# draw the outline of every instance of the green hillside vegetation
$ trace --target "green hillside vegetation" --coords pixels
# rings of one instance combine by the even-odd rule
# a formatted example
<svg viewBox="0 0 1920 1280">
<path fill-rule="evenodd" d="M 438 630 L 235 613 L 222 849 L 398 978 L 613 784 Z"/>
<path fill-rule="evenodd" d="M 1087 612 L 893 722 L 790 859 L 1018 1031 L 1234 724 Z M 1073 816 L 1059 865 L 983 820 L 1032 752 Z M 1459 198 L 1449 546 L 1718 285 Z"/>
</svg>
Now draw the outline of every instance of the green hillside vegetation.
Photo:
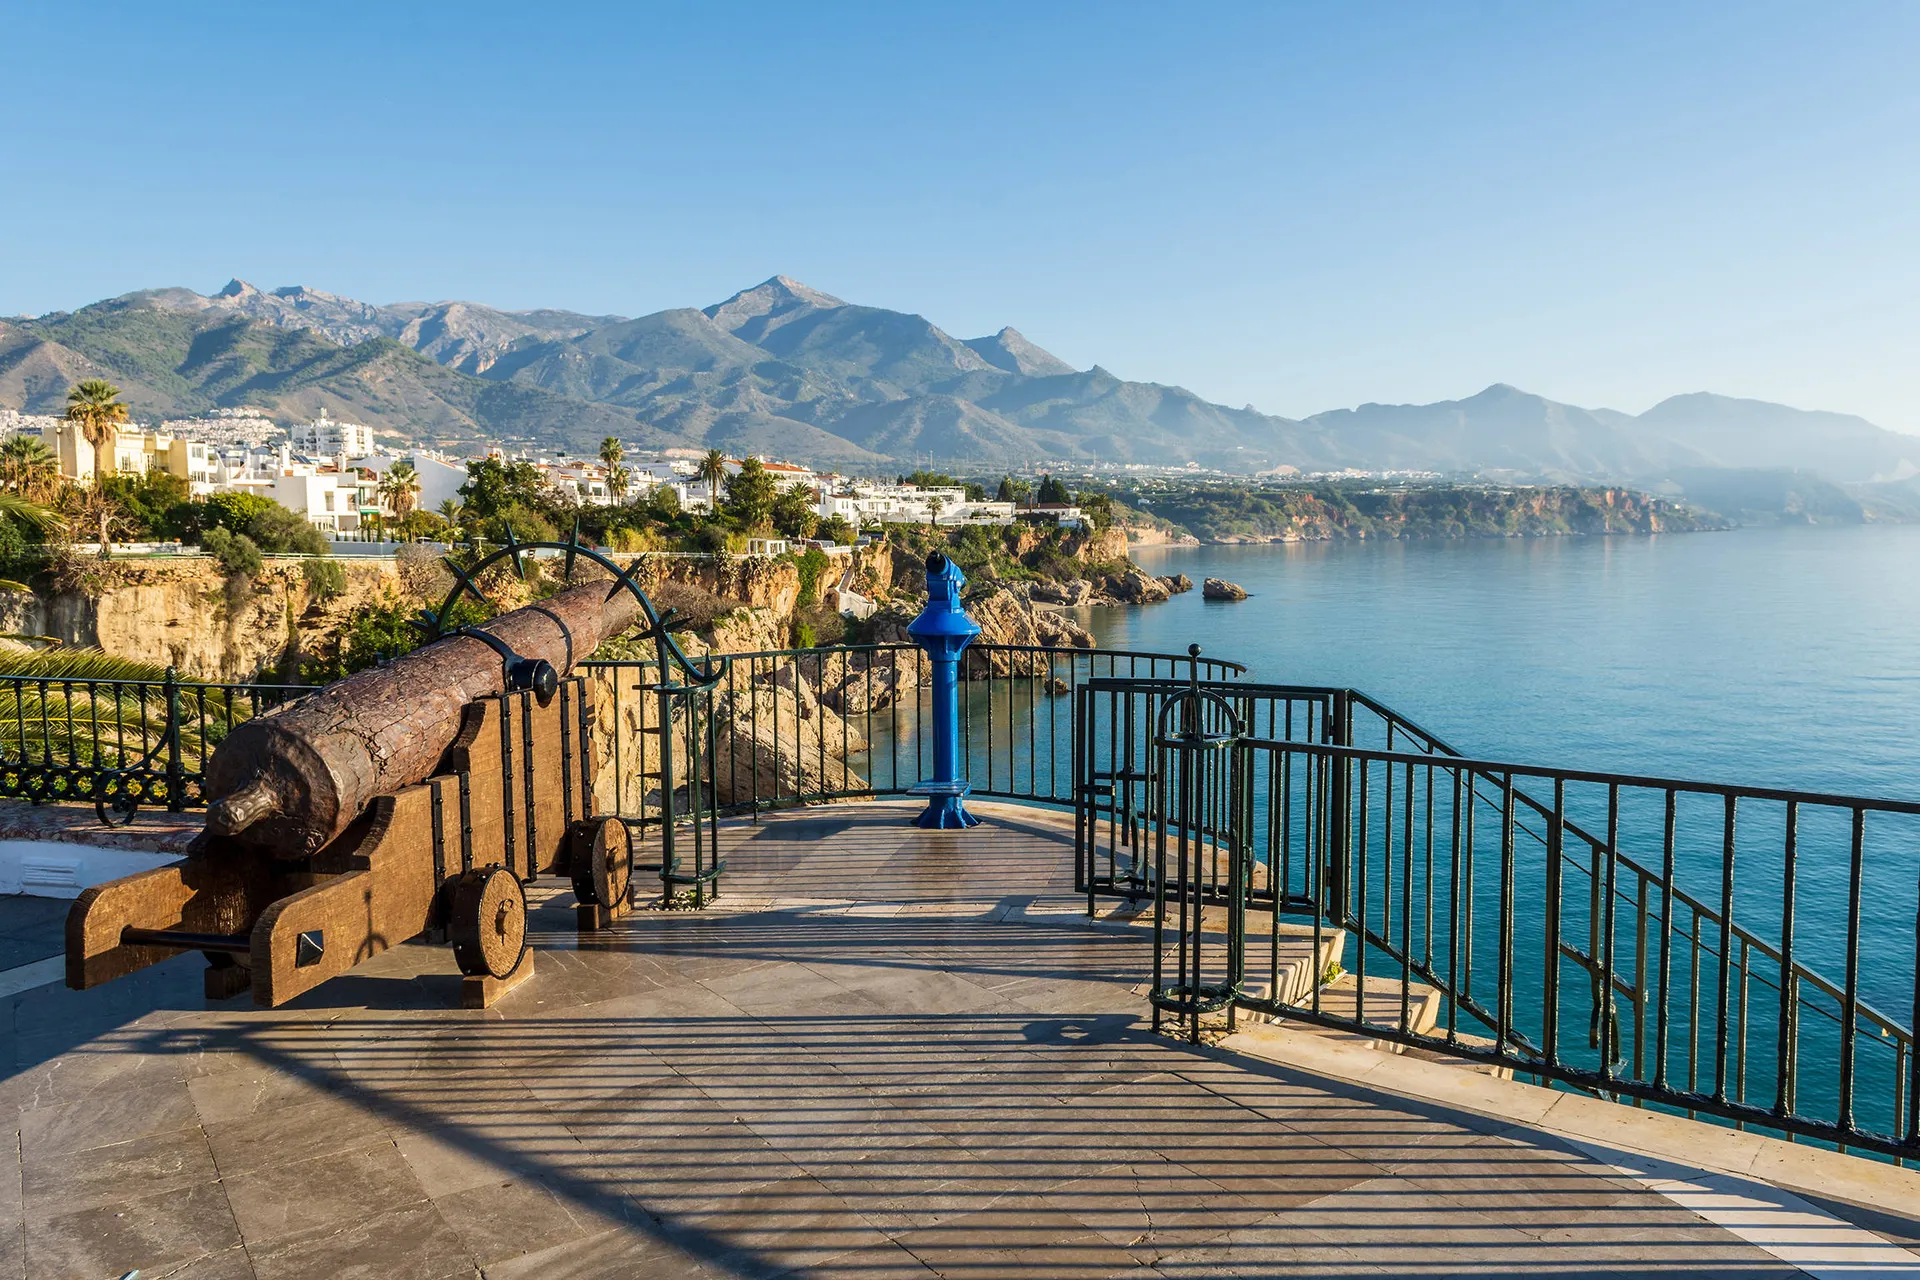
<svg viewBox="0 0 1920 1280">
<path fill-rule="evenodd" d="M 1151 492 L 1121 491 L 1120 499 L 1209 542 L 1375 538 L 1396 539 L 1640 534 L 1725 528 L 1726 522 L 1709 513 L 1625 489 L 1589 487 L 1410 486 L 1385 488 L 1374 485 L 1323 483 L 1245 488 L 1233 487 L 1157 488 Z"/>
</svg>

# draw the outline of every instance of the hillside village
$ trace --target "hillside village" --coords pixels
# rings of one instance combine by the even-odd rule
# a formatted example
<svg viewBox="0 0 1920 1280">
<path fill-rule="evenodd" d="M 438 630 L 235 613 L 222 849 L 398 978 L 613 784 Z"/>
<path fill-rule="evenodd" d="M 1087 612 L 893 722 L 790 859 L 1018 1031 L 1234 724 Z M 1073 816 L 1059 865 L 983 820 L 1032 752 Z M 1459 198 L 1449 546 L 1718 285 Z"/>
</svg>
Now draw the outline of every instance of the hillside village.
<svg viewBox="0 0 1920 1280">
<path fill-rule="evenodd" d="M 754 461 L 781 493 L 801 492 L 816 520 L 855 531 L 870 524 L 1006 525 L 1020 518 L 1076 529 L 1085 515 L 1071 502 L 1027 502 L 987 499 L 977 486 L 863 479 L 763 456 L 719 458 L 724 474 L 703 473 L 704 458 L 688 450 L 633 456 L 609 442 L 598 458 L 570 458 L 538 451 L 509 454 L 497 447 L 471 457 L 377 442 L 373 428 L 326 414 L 281 429 L 260 410 L 245 409 L 114 429 L 112 446 L 95 449 L 79 424 L 66 418 L 0 409 L 0 441 L 20 437 L 42 441 L 67 482 L 86 486 L 102 475 L 145 477 L 158 472 L 176 477 L 195 501 L 220 493 L 256 494 L 298 513 L 330 540 L 355 543 L 455 533 L 463 488 L 471 482 L 474 468 L 488 462 L 525 464 L 560 503 L 591 508 L 658 504 L 666 493 L 679 511 L 712 512 L 726 491 L 726 480 Z"/>
</svg>

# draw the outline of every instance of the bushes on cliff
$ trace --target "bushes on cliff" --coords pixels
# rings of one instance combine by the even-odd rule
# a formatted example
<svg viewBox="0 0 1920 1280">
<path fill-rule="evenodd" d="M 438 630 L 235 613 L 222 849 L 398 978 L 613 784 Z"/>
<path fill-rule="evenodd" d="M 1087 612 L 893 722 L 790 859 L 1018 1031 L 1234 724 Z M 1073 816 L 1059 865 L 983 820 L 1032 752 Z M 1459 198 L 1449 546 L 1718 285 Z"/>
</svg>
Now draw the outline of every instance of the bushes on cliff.
<svg viewBox="0 0 1920 1280">
<path fill-rule="evenodd" d="M 330 601 L 344 594 L 346 587 L 346 575 L 343 566 L 334 559 L 317 557 L 306 560 L 302 566 L 302 571 L 311 599 L 322 603 Z"/>
<path fill-rule="evenodd" d="M 258 576 L 265 569 L 261 548 L 245 534 L 236 534 L 223 527 L 216 527 L 206 531 L 201 538 L 202 549 L 215 560 L 230 580 L 249 580 Z"/>
<path fill-rule="evenodd" d="M 243 536 L 265 553 L 322 556 L 331 552 L 328 540 L 301 515 L 262 495 L 232 492 L 213 494 L 201 503 L 188 504 L 179 511 L 179 524 L 185 536 L 199 535 L 203 549 L 212 550 L 205 539 L 216 529 Z"/>
</svg>

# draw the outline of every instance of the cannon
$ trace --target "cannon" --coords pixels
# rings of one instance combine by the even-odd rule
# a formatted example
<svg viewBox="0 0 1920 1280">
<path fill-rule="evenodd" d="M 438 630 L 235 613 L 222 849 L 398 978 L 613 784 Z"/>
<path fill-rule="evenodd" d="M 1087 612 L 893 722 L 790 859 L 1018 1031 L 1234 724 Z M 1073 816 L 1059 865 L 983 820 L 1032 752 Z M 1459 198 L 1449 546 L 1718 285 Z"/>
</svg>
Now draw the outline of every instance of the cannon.
<svg viewBox="0 0 1920 1280">
<path fill-rule="evenodd" d="M 483 1007 L 532 974 L 523 884 L 548 873 L 571 876 L 581 928 L 602 928 L 628 909 L 633 850 L 623 819 L 593 814 L 592 698 L 576 667 L 602 642 L 644 618 L 659 654 L 662 686 L 674 688 L 673 672 L 708 687 L 720 678 L 720 664 L 694 665 L 672 639 L 673 616 L 658 613 L 632 574 L 576 538 L 564 543 L 511 543 L 466 569 L 448 560 L 457 584 L 439 610 L 422 612 L 431 643 L 235 727 L 206 765 L 207 824 L 183 861 L 86 889 L 70 910 L 66 934 L 67 984 L 87 989 L 189 950 L 206 954 L 209 999 L 251 991 L 258 1006 L 276 1007 L 401 942 L 426 934 L 448 941 L 463 978 L 462 1003 Z M 568 577 L 580 556 L 611 570 L 615 579 L 576 586 L 480 625 L 442 629 L 463 592 L 481 597 L 474 576 L 504 556 L 524 575 L 521 554 L 546 547 L 565 553 Z"/>
</svg>

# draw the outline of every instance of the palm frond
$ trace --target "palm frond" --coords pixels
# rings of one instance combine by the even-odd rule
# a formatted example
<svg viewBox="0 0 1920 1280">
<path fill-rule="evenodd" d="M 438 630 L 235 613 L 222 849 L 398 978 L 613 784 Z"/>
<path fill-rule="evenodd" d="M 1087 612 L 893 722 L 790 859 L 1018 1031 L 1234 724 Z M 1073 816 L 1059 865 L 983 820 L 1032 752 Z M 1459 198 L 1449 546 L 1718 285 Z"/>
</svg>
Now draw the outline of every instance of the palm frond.
<svg viewBox="0 0 1920 1280">
<path fill-rule="evenodd" d="M 0 653 L 0 763 L 25 766 L 125 768 L 149 757 L 163 765 L 170 723 L 165 666 L 112 655 L 99 650 L 74 648 L 22 653 Z M 259 709 L 245 691 L 186 684 L 178 686 L 179 748 L 184 768 L 195 772 L 232 726 L 251 718 Z"/>
<path fill-rule="evenodd" d="M 60 515 L 48 507 L 32 502 L 17 494 L 0 491 L 0 517 L 17 521 L 43 533 L 57 533 L 65 530 L 66 522 Z"/>
</svg>

